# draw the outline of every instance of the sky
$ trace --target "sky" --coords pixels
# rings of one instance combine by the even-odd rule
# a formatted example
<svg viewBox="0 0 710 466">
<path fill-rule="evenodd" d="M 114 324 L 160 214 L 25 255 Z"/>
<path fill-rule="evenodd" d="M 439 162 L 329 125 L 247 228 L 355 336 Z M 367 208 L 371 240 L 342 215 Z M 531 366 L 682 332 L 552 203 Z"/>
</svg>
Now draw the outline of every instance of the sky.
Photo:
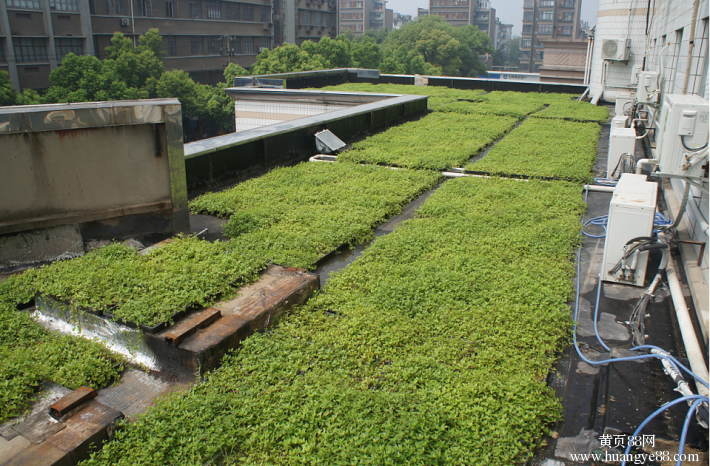
<svg viewBox="0 0 710 466">
<path fill-rule="evenodd" d="M 520 35 L 522 30 L 523 0 L 490 0 L 492 8 L 496 9 L 496 14 L 500 19 L 502 23 L 509 24 L 513 24 L 513 35 Z M 396 12 L 416 17 L 417 12 L 417 8 L 428 8 L 429 0 L 387 0 L 387 8 L 392 9 Z M 596 23 L 596 15 L 598 0 L 582 0 L 582 6 L 581 19 L 588 22 L 592 28 Z"/>
</svg>

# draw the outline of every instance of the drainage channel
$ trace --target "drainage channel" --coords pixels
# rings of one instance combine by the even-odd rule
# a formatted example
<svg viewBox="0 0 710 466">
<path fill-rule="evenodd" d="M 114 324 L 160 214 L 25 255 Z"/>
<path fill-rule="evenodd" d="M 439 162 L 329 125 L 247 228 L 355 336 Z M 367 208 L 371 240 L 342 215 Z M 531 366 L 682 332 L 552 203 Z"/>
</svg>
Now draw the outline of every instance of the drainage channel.
<svg viewBox="0 0 710 466">
<path fill-rule="evenodd" d="M 351 248 L 345 247 L 341 248 L 333 253 L 327 255 L 318 262 L 314 273 L 320 276 L 321 287 L 328 281 L 332 274 L 344 268 L 356 259 L 371 245 L 374 239 L 357 245 Z M 416 212 L 423 203 L 435 192 L 443 185 L 444 181 L 432 189 L 425 192 L 405 207 L 401 214 L 392 217 L 375 229 L 374 234 L 376 238 L 387 235 L 393 231 L 397 225 L 406 220 L 413 218 Z"/>
</svg>

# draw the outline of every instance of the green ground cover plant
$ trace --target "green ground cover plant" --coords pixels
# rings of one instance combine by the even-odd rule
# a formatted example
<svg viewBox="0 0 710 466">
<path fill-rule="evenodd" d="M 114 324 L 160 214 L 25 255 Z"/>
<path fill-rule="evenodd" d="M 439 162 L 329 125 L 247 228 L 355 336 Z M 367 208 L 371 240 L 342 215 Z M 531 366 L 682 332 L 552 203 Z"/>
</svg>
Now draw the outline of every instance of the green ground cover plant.
<svg viewBox="0 0 710 466">
<path fill-rule="evenodd" d="M 117 318 L 143 325 L 153 325 L 170 320 L 174 314 L 192 306 L 206 306 L 221 298 L 235 295 L 239 287 L 257 280 L 259 271 L 266 267 L 266 259 L 254 251 L 239 249 L 229 242 L 212 243 L 192 237 L 177 237 L 172 243 L 144 255 L 124 244 L 116 243 L 89 253 L 82 257 L 27 271 L 21 275 L 12 277 L 0 284 L 4 288 L 13 288 L 15 303 L 24 302 L 39 294 L 48 295 L 67 302 L 75 309 L 92 309 L 98 311 L 108 311 Z"/>
<path fill-rule="evenodd" d="M 396 126 L 354 144 L 351 149 L 338 155 L 338 162 L 347 162 L 389 165 L 418 169 L 422 168 L 440 170 L 463 166 L 471 157 L 513 128 L 517 121 L 515 117 L 435 112 L 419 120 Z"/>
<path fill-rule="evenodd" d="M 322 293 L 281 321 L 276 329 L 249 337 L 239 351 L 226 358 L 222 367 L 188 394 L 168 397 L 136 421 L 127 425 L 83 466 L 165 464 L 203 465 L 218 457 L 222 464 L 258 465 L 265 464 L 513 465 L 523 463 L 539 443 L 549 425 L 560 417 L 560 403 L 546 384 L 546 376 L 571 328 L 567 300 L 572 296 L 572 249 L 580 242 L 579 221 L 585 207 L 578 184 L 471 178 L 449 180 L 421 207 L 418 217 L 401 224 L 392 234 L 377 239 L 363 255 L 329 281 Z"/>
<path fill-rule="evenodd" d="M 503 115 L 513 116 L 519 119 L 534 112 L 541 110 L 545 105 L 544 100 L 545 94 L 514 92 L 508 92 L 495 91 L 478 97 L 475 102 L 458 100 L 454 102 L 439 106 L 433 110 L 443 112 L 453 112 L 465 114 Z"/>
<path fill-rule="evenodd" d="M 347 92 L 366 92 L 390 94 L 421 95 L 429 96 L 428 103 L 430 109 L 433 109 L 442 104 L 459 100 L 476 100 L 486 91 L 480 90 L 464 90 L 452 89 L 444 87 L 434 86 L 420 87 L 422 86 L 387 84 L 351 83 L 341 85 L 324 87 L 319 90 Z"/>
<path fill-rule="evenodd" d="M 232 243 L 237 250 L 250 251 L 277 264 L 312 269 L 322 256 L 346 244 L 355 245 L 372 238 L 374 228 L 391 216 L 400 212 L 404 206 L 418 195 L 436 185 L 442 179 L 438 173 L 396 170 L 383 167 L 330 163 L 305 163 L 292 167 L 278 168 L 261 177 L 249 180 L 225 191 L 204 194 L 189 203 L 192 213 L 204 213 L 230 219 L 222 232 L 232 238 Z"/>
<path fill-rule="evenodd" d="M 481 159 L 465 167 L 469 170 L 508 175 L 525 175 L 533 177 L 553 177 L 578 182 L 591 181 L 591 171 L 597 159 L 597 146 L 601 127 L 596 123 L 584 123 L 553 119 L 529 119 L 514 130 Z"/>
<path fill-rule="evenodd" d="M 74 390 L 85 385 L 94 388 L 104 387 L 119 377 L 123 369 L 123 358 L 111 352 L 98 342 L 63 335 L 51 334 L 33 320 L 28 312 L 18 311 L 15 306 L 18 295 L 15 290 L 6 285 L 7 280 L 0 283 L 0 424 L 23 413 L 30 405 L 42 380 L 49 380 Z"/>
<path fill-rule="evenodd" d="M 586 102 L 581 102 L 574 99 L 569 99 L 569 95 L 562 94 L 558 94 L 559 97 L 549 103 L 549 106 L 543 110 L 532 115 L 535 118 L 553 118 L 584 122 L 604 122 L 608 120 L 609 116 L 609 110 L 604 106 L 596 106 Z"/>
</svg>

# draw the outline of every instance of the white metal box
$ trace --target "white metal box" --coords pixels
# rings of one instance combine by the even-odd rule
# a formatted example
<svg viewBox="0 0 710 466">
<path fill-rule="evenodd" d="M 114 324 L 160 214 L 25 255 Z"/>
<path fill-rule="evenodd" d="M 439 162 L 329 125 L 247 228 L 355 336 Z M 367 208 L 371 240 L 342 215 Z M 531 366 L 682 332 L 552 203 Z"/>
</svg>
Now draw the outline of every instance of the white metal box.
<svg viewBox="0 0 710 466">
<path fill-rule="evenodd" d="M 664 100 L 659 121 L 660 140 L 657 141 L 658 149 L 659 171 L 663 173 L 677 175 L 693 177 L 699 177 L 703 175 L 702 162 L 690 165 L 689 160 L 704 147 L 708 144 L 709 125 L 708 120 L 709 108 L 708 101 L 699 96 L 693 95 L 667 94 Z"/>
<path fill-rule="evenodd" d="M 613 173 L 622 155 L 626 153 L 633 155 L 635 154 L 636 142 L 637 141 L 635 129 L 631 128 L 612 128 L 610 134 L 610 138 L 607 162 L 607 177 L 611 179 Z"/>
<path fill-rule="evenodd" d="M 636 97 L 637 102 L 643 104 L 648 104 L 657 103 L 659 94 L 658 81 L 658 72 L 654 71 L 642 71 L 639 75 L 637 86 Z"/>
<path fill-rule="evenodd" d="M 623 115 L 631 117 L 633 115 L 634 103 L 635 105 L 634 99 L 624 98 L 617 98 L 615 102 L 615 114 L 618 116 L 623 116 Z"/>
<path fill-rule="evenodd" d="M 631 266 L 635 262 L 635 269 L 630 275 L 628 270 L 621 270 L 613 274 L 609 272 L 618 264 L 624 254 L 624 245 L 633 238 L 651 236 L 653 229 L 657 198 L 657 182 L 648 182 L 645 175 L 623 174 L 615 189 L 610 205 L 606 238 L 603 259 L 602 280 L 612 282 L 640 286 L 644 286 L 648 256 L 648 251 L 638 253 L 636 261 L 631 258 L 627 259 L 627 265 Z"/>
<path fill-rule="evenodd" d="M 627 128 L 628 126 L 629 117 L 625 115 L 618 115 L 614 117 L 613 118 L 611 124 L 611 130 L 617 129 L 620 128 Z M 611 133 L 610 135 L 610 140 L 611 138 Z"/>
<path fill-rule="evenodd" d="M 631 39 L 602 39 L 602 60 L 627 61 L 629 58 L 629 54 L 631 46 Z"/>
</svg>

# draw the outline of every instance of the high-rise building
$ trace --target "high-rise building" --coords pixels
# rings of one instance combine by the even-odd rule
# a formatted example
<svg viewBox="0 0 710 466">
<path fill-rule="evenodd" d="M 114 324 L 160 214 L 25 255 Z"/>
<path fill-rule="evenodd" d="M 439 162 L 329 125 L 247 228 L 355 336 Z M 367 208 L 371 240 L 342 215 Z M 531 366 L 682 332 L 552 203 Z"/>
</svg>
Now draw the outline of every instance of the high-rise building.
<svg viewBox="0 0 710 466">
<path fill-rule="evenodd" d="M 367 30 L 371 29 L 376 31 L 384 27 L 392 28 L 392 10 L 389 10 L 389 18 L 387 17 L 386 0 L 340 0 L 340 13 L 339 11 L 340 25 L 339 27 L 341 32 L 350 30 L 357 35 L 363 34 Z"/>
<path fill-rule="evenodd" d="M 411 20 L 413 20 L 411 15 L 404 15 L 400 13 L 394 13 L 393 25 L 393 29 L 398 29 L 402 27 L 403 25 L 408 23 L 413 21 Z"/>
<path fill-rule="evenodd" d="M 523 26 L 521 44 L 521 56 L 519 72 L 539 72 L 544 60 L 544 51 L 543 40 L 558 39 L 566 41 L 582 41 L 586 40 L 580 26 L 581 0 L 524 0 L 523 9 Z"/>
<path fill-rule="evenodd" d="M 156 27 L 163 37 L 164 63 L 166 70 L 178 69 L 187 71 L 197 82 L 212 84 L 223 80 L 223 68 L 231 62 L 247 67 L 253 64 L 259 51 L 273 46 L 272 13 L 272 0 L 243 0 L 239 2 L 211 0 L 0 0 L 0 68 L 9 72 L 15 90 L 30 88 L 40 90 L 49 87 L 48 77 L 51 70 L 60 65 L 64 56 L 71 52 L 77 55 L 94 55 L 101 59 L 107 58 L 105 49 L 114 33 L 118 31 L 137 41 L 137 37 Z"/>
<path fill-rule="evenodd" d="M 417 17 L 429 16 L 429 11 L 428 9 L 418 8 L 417 11 Z"/>
<path fill-rule="evenodd" d="M 318 41 L 323 37 L 337 37 L 338 31 L 337 0 L 274 0 L 274 38 L 275 46 L 279 46 L 285 43 L 300 45 L 307 40 Z"/>
<path fill-rule="evenodd" d="M 512 34 L 513 24 L 505 24 L 500 22 L 499 18 L 496 18 L 496 22 L 495 31 L 496 31 L 494 43 L 494 48 L 497 50 L 504 46 L 506 41 L 512 38 Z"/>
</svg>

